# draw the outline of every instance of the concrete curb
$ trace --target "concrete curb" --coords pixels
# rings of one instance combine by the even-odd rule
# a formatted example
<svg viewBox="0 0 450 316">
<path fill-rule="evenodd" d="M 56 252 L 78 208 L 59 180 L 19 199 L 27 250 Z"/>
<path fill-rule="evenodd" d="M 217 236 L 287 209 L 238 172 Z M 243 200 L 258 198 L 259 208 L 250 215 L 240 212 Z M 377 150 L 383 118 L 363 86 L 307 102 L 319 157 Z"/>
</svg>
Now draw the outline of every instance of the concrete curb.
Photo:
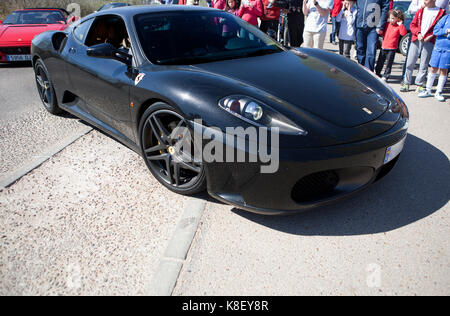
<svg viewBox="0 0 450 316">
<path fill-rule="evenodd" d="M 36 158 L 17 170 L 12 172 L 8 174 L 4 177 L 0 179 L 0 191 L 10 186 L 27 174 L 33 170 L 38 167 L 50 158 L 55 155 L 74 142 L 91 131 L 92 131 L 92 127 L 84 126 L 75 133 L 63 139 L 57 143 L 52 146 L 46 151 L 41 155 L 33 157 Z"/>
<path fill-rule="evenodd" d="M 147 294 L 151 296 L 170 296 L 174 289 L 181 270 L 185 261 L 195 235 L 202 216 L 206 206 L 207 201 L 194 198 L 188 199 L 188 201 L 183 214 L 178 223 L 172 238 L 167 247 L 150 284 Z"/>
</svg>

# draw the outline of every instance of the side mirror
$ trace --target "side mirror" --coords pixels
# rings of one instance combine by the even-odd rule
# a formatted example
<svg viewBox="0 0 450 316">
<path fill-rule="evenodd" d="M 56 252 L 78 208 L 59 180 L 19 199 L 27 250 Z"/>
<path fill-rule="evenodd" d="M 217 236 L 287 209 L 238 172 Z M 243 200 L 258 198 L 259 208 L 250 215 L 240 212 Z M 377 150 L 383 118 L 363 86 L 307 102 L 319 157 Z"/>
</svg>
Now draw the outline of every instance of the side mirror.
<svg viewBox="0 0 450 316">
<path fill-rule="evenodd" d="M 87 49 L 87 55 L 91 57 L 109 59 L 114 59 L 119 61 L 128 65 L 131 65 L 132 56 L 121 50 L 115 48 L 112 44 L 108 43 L 104 43 L 102 44 L 98 44 L 91 47 Z"/>
</svg>

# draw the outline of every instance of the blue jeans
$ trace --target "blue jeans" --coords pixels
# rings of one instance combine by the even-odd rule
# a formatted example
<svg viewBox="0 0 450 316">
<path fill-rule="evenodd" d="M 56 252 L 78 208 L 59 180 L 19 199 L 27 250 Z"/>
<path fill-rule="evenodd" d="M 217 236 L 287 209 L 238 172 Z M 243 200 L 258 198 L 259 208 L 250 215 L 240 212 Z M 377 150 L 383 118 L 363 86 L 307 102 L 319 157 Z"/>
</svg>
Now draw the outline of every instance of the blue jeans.
<svg viewBox="0 0 450 316">
<path fill-rule="evenodd" d="M 377 47 L 378 35 L 375 28 L 357 28 L 356 35 L 356 46 L 357 52 L 358 62 L 373 72 L 375 66 L 376 52 Z"/>
<path fill-rule="evenodd" d="M 337 26 L 338 24 L 336 17 L 331 17 L 332 25 L 332 30 L 330 34 L 330 43 L 332 43 L 336 41 Z"/>
</svg>

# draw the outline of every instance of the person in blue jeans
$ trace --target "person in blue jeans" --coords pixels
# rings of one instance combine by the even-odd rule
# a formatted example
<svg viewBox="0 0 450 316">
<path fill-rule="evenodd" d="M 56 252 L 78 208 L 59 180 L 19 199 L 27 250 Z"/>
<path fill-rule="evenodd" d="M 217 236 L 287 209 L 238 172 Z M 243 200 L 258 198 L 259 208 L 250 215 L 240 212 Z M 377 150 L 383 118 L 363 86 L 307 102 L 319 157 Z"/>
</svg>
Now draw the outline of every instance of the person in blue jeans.
<svg viewBox="0 0 450 316">
<path fill-rule="evenodd" d="M 359 63 L 367 68 L 371 71 L 373 71 L 375 67 L 376 53 L 378 37 L 383 31 L 388 18 L 390 7 L 390 0 L 357 0 L 357 6 L 358 12 L 356 22 L 356 45 L 358 61 Z"/>
</svg>

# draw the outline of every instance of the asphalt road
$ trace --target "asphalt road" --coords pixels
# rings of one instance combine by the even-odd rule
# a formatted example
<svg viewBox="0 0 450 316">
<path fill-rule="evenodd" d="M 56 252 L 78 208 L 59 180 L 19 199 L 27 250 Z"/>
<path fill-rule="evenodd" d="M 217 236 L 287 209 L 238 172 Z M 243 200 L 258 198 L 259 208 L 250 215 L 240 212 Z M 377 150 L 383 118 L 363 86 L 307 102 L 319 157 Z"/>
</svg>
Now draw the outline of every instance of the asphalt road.
<svg viewBox="0 0 450 316">
<path fill-rule="evenodd" d="M 85 126 L 76 118 L 66 115 L 59 117 L 48 114 L 43 107 L 37 92 L 33 71 L 30 63 L 20 63 L 16 65 L 0 64 L 0 173 L 3 177 L 33 160 L 56 142 L 77 132 Z"/>
<path fill-rule="evenodd" d="M 409 107 L 411 115 L 410 133 L 398 165 L 385 179 L 356 196 L 328 207 L 296 215 L 269 217 L 251 214 L 203 197 L 207 204 L 174 290 L 173 295 L 263 295 L 336 294 L 340 295 L 419 294 L 450 295 L 450 250 L 448 244 L 450 229 L 450 169 L 449 160 L 450 110 L 449 101 L 440 103 L 433 99 L 419 100 L 413 91 L 402 95 Z M 0 193 L 0 294 L 147 294 L 160 262 L 167 252 L 166 247 L 180 223 L 187 199 L 166 190 L 153 179 L 139 156 L 96 130 L 78 140 Z M 77 133 L 85 125 L 73 116 L 57 117 L 47 114 L 38 100 L 31 67 L 22 65 L 17 67 L 0 66 L 0 175 L 5 175 L 28 163 L 63 138 Z M 392 85 L 398 92 L 402 57 L 397 56 Z M 450 98 L 450 84 L 446 85 L 445 95 Z"/>
</svg>

